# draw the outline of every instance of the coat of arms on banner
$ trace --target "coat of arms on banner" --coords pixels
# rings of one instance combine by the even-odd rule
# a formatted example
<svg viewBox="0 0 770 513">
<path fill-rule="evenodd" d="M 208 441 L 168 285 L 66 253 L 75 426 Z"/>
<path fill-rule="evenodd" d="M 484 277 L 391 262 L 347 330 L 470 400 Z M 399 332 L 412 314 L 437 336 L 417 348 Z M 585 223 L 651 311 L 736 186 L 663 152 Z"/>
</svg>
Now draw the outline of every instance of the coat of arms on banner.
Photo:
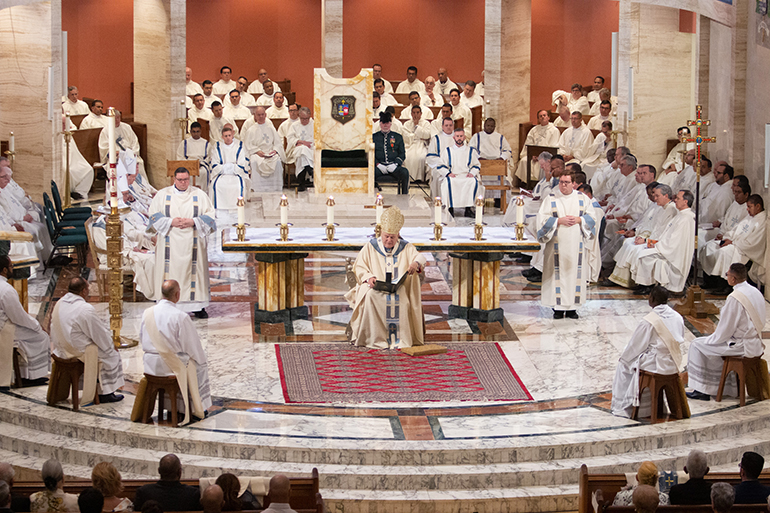
<svg viewBox="0 0 770 513">
<path fill-rule="evenodd" d="M 355 118 L 355 102 L 356 100 L 354 96 L 334 96 L 331 98 L 332 106 L 331 114 L 332 118 L 343 124 Z"/>
</svg>

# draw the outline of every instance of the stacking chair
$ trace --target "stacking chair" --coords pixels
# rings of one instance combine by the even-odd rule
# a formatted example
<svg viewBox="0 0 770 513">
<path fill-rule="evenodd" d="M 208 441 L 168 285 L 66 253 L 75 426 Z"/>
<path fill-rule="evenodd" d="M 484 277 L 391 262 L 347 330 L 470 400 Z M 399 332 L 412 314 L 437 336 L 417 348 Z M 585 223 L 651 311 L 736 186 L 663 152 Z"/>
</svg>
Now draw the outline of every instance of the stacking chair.
<svg viewBox="0 0 770 513">
<path fill-rule="evenodd" d="M 79 262 L 81 268 L 86 265 L 86 246 L 88 241 L 84 226 L 79 229 L 74 227 L 61 227 L 57 230 L 54 223 L 55 218 L 55 214 L 49 206 L 45 204 L 44 211 L 44 215 L 46 224 L 53 246 L 53 250 L 48 260 L 45 264 L 45 268 L 49 266 L 56 255 L 66 252 L 68 254 L 74 248 L 76 252 Z M 48 195 L 44 193 L 44 198 Z"/>
<path fill-rule="evenodd" d="M 53 203 L 46 193 L 43 193 L 44 205 L 44 210 L 50 214 L 55 231 L 59 232 L 64 229 L 75 231 L 68 231 L 67 234 L 81 233 L 85 233 L 85 222 L 88 218 L 81 217 L 71 218 L 63 217 L 60 219 L 56 214 Z"/>
<path fill-rule="evenodd" d="M 92 209 L 89 207 L 73 207 L 65 209 L 62 208 L 62 203 L 58 187 L 55 181 L 51 180 L 51 190 L 56 209 L 56 213 L 60 219 L 66 216 L 73 218 L 88 219 L 92 214 Z"/>
</svg>

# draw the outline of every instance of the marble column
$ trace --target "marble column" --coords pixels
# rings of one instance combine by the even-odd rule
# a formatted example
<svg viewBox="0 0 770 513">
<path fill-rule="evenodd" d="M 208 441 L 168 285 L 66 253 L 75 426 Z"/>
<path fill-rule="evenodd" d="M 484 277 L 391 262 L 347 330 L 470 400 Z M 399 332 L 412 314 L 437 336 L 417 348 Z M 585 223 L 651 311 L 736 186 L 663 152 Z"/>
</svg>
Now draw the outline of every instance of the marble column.
<svg viewBox="0 0 770 513">
<path fill-rule="evenodd" d="M 169 181 L 166 175 L 166 160 L 175 158 L 176 149 L 181 141 L 181 131 L 178 121 L 180 103 L 185 95 L 186 37 L 186 0 L 134 0 L 134 121 L 147 124 L 148 161 L 146 165 L 150 180 L 156 188 L 166 187 Z"/>
<path fill-rule="evenodd" d="M 620 0 L 619 33 L 618 119 L 622 122 L 626 118 L 629 108 L 629 67 L 633 68 L 634 95 L 633 100 L 633 120 L 628 121 L 628 144 L 641 163 L 650 163 L 658 167 L 666 157 L 666 140 L 676 137 L 676 128 L 686 123 L 694 111 L 697 62 L 695 58 L 697 40 L 694 34 L 679 32 L 679 11 L 672 8 Z"/>
<path fill-rule="evenodd" d="M 505 136 L 516 152 L 521 151 L 517 148 L 519 124 L 529 121 L 530 99 L 531 19 L 531 0 L 485 0 L 485 90 L 486 116 L 495 118 L 497 122 L 497 130 Z"/>
<path fill-rule="evenodd" d="M 61 71 L 61 0 L 38 2 L 6 0 L 0 3 L 0 81 L 0 139 L 8 141 L 10 131 L 14 131 L 16 158 L 14 169 L 14 179 L 36 200 L 42 202 L 42 192 L 50 192 L 50 182 L 53 178 L 63 190 L 61 118 L 61 93 L 63 89 Z M 49 116 L 49 82 L 52 89 L 50 93 L 51 103 Z"/>
<path fill-rule="evenodd" d="M 705 151 L 713 163 L 722 160 L 735 163 L 733 143 L 735 133 L 734 128 L 734 113 L 735 105 L 726 99 L 734 98 L 734 70 L 733 29 L 713 20 L 708 20 L 708 31 L 710 36 L 708 73 L 709 79 L 707 110 L 704 105 L 704 116 L 712 122 L 706 134 L 717 137 L 717 142 L 709 144 Z M 701 98 L 700 103 L 705 103 Z"/>
<path fill-rule="evenodd" d="M 333 77 L 338 78 L 342 78 L 343 54 L 343 0 L 322 0 L 322 66 L 326 68 L 328 74 Z"/>
</svg>

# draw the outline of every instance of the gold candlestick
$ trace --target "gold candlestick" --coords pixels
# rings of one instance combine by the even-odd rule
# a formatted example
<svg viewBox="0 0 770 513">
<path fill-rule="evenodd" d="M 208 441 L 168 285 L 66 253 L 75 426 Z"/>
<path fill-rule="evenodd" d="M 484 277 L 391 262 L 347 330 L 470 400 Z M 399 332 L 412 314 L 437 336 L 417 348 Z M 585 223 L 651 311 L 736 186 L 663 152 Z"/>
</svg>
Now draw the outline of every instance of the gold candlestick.
<svg viewBox="0 0 770 513">
<path fill-rule="evenodd" d="M 72 132 L 69 128 L 69 115 L 66 116 L 67 122 L 67 128 L 63 133 L 65 144 L 65 161 L 66 165 L 65 172 L 63 207 L 66 209 L 71 207 L 71 192 L 70 169 L 70 145 L 72 137 Z"/>
<path fill-rule="evenodd" d="M 446 240 L 442 237 L 443 235 L 443 229 L 444 223 L 432 223 L 434 227 L 434 238 L 433 240 L 437 241 Z"/>
<path fill-rule="evenodd" d="M 8 150 L 4 152 L 4 155 L 8 158 L 11 169 L 13 170 L 15 161 L 15 152 L 13 151 Z"/>
<path fill-rule="evenodd" d="M 335 237 L 335 226 L 337 226 L 336 222 L 332 224 L 324 223 L 324 225 L 326 228 L 326 240 L 328 241 L 332 241 L 337 240 L 333 237 Z"/>
<path fill-rule="evenodd" d="M 236 223 L 235 228 L 236 226 L 236 233 L 237 239 L 240 243 L 245 241 L 245 235 L 246 225 L 237 225 Z"/>
<path fill-rule="evenodd" d="M 181 131 L 181 137 L 183 141 L 187 132 L 188 118 L 186 117 L 180 117 L 175 120 L 179 123 Z M 183 108 L 186 113 L 185 101 L 181 100 L 180 103 L 181 104 L 180 113 L 181 114 Z"/>
<path fill-rule="evenodd" d="M 483 238 L 483 229 L 484 223 L 480 224 L 475 224 L 474 227 L 474 240 L 479 241 L 486 240 L 484 239 Z"/>
<path fill-rule="evenodd" d="M 523 241 L 524 239 L 524 224 L 518 224 L 515 226 L 516 240 L 519 241 Z"/>
<path fill-rule="evenodd" d="M 381 236 L 382 231 L 381 224 L 377 223 L 375 224 L 374 233 L 375 237 L 378 238 Z"/>
<path fill-rule="evenodd" d="M 524 240 L 524 222 L 523 224 L 524 216 L 523 208 L 524 206 L 524 199 L 520 194 L 515 201 L 515 207 L 517 210 L 517 222 L 515 226 L 515 232 L 516 236 L 515 240 L 521 241 Z M 519 222 L 519 209 L 521 209 L 521 222 Z"/>
<path fill-rule="evenodd" d="M 279 232 L 281 241 L 288 241 L 289 229 L 290 224 L 281 224 L 280 227 Z"/>
</svg>

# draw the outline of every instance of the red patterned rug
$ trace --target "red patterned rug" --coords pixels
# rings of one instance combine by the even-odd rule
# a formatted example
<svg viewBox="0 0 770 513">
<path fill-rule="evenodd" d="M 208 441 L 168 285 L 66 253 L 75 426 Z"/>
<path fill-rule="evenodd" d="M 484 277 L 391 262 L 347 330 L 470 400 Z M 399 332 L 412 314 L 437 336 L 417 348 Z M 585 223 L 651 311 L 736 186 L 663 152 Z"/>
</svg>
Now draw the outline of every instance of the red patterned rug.
<svg viewBox="0 0 770 513">
<path fill-rule="evenodd" d="M 345 344 L 289 344 L 275 345 L 284 397 L 287 403 L 334 403 L 445 401 L 524 401 L 532 398 L 497 343 L 472 343 L 468 344 L 444 344 L 448 350 L 446 354 L 412 357 L 395 350 L 380 350 L 356 347 Z"/>
</svg>

